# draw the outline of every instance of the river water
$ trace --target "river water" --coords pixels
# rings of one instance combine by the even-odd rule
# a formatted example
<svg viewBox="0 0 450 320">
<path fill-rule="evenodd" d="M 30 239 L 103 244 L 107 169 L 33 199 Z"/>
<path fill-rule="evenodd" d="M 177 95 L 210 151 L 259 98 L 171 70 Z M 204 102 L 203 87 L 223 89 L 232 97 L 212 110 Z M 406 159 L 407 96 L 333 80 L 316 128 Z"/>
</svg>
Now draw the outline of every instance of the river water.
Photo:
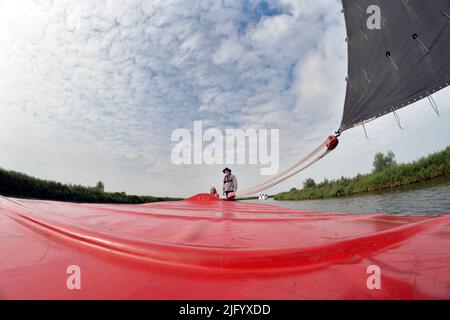
<svg viewBox="0 0 450 320">
<path fill-rule="evenodd" d="M 360 196 L 319 200 L 289 201 L 276 201 L 272 199 L 264 200 L 252 200 L 248 202 L 276 205 L 304 211 L 322 212 L 326 211 L 337 212 L 346 212 L 358 214 L 365 213 L 415 214 L 433 214 L 450 213 L 450 177 L 446 177 L 437 179 L 423 183 L 412 185 L 391 191 L 377 193 Z"/>
</svg>

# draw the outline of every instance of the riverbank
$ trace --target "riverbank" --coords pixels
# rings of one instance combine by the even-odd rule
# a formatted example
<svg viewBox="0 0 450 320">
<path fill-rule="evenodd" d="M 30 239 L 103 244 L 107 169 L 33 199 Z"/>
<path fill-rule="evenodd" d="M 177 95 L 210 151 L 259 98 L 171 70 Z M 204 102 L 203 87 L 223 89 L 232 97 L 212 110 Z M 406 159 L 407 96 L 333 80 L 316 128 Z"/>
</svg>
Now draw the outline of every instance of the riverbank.
<svg viewBox="0 0 450 320">
<path fill-rule="evenodd" d="M 316 185 L 305 187 L 299 190 L 295 188 L 288 192 L 285 192 L 274 195 L 274 200 L 285 201 L 320 199 L 342 197 L 366 194 L 378 191 L 387 190 L 395 190 L 396 188 L 433 179 L 439 177 L 450 175 L 450 146 L 444 150 L 430 155 L 410 163 L 394 165 L 380 172 L 373 173 L 362 175 L 360 174 L 353 178 L 347 178 L 343 177 L 337 180 L 326 180 Z"/>
<path fill-rule="evenodd" d="M 103 191 L 103 182 L 102 188 L 96 187 L 68 184 L 35 178 L 20 172 L 11 171 L 0 168 L 0 195 L 12 197 L 34 199 L 64 201 L 77 202 L 100 203 L 133 204 L 139 204 L 151 202 L 178 200 L 182 200 L 177 198 L 146 196 L 129 195 L 124 192 L 107 192 Z"/>
<path fill-rule="evenodd" d="M 450 199 L 448 196 L 450 193 L 450 175 L 429 180 L 424 182 L 412 184 L 396 188 L 392 190 L 379 191 L 352 196 L 344 197 L 337 197 L 324 199 L 295 201 L 276 201 L 272 199 L 264 200 L 254 200 L 245 202 L 273 205 L 308 212 L 338 212 L 350 214 L 365 214 L 382 213 L 408 215 L 437 214 L 441 214 L 450 213 Z"/>
</svg>

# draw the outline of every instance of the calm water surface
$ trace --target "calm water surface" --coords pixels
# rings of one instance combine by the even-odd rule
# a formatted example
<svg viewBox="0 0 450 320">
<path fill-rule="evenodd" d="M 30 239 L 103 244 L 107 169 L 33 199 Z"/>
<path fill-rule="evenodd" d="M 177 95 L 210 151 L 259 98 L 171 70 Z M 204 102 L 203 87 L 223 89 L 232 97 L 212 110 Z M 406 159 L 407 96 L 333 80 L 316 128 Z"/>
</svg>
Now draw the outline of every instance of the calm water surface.
<svg viewBox="0 0 450 320">
<path fill-rule="evenodd" d="M 272 198 L 264 201 L 254 200 L 248 202 L 252 202 L 282 206 L 299 210 L 320 212 L 325 211 L 359 213 L 380 213 L 403 214 L 433 214 L 450 213 L 450 178 L 449 176 L 435 180 L 400 188 L 393 191 L 379 193 L 361 196 L 320 200 L 290 201 L 274 201 Z"/>
</svg>

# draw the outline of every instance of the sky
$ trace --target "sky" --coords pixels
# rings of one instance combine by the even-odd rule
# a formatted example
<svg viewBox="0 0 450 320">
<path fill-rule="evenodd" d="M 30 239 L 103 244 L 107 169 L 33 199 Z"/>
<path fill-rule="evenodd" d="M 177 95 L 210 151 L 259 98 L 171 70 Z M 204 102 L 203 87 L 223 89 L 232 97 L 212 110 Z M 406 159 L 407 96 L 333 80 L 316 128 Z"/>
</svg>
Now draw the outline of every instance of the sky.
<svg viewBox="0 0 450 320">
<path fill-rule="evenodd" d="M 175 165 L 170 158 L 175 143 L 170 139 L 174 129 L 185 128 L 192 132 L 195 121 L 202 121 L 205 128 L 230 129 L 280 129 L 280 170 L 304 157 L 339 127 L 343 109 L 347 63 L 346 33 L 341 4 L 338 0 L 227 1 L 121 0 L 0 0 L 0 154 L 0 167 L 25 173 L 40 178 L 75 184 L 93 185 L 102 180 L 106 190 L 160 196 L 186 196 L 208 191 L 211 185 L 221 187 L 223 165 Z M 448 87 L 434 95 L 440 111 L 439 118 L 425 99 L 397 112 L 404 128 L 399 128 L 392 113 L 366 125 L 368 141 L 361 126 L 345 132 L 337 150 L 311 168 L 267 191 L 272 193 L 301 187 L 303 181 L 310 177 L 319 180 L 370 172 L 374 153 L 393 150 L 399 162 L 411 161 L 449 146 L 450 127 L 450 91 Z M 231 165 L 241 188 L 249 187 L 268 178 L 260 174 L 261 165 Z"/>
</svg>

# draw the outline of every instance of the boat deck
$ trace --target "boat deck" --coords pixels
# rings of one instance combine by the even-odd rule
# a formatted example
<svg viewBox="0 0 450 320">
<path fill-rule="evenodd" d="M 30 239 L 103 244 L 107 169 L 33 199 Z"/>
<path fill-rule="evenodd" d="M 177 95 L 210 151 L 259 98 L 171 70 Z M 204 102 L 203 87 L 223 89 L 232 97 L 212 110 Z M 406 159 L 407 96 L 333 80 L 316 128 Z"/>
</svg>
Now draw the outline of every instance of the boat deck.
<svg viewBox="0 0 450 320">
<path fill-rule="evenodd" d="M 380 214 L 359 215 L 336 213 L 303 212 L 275 206 L 250 203 L 219 201 L 204 194 L 183 201 L 154 203 L 138 205 L 82 204 L 8 198 L 0 197 L 0 299 L 450 299 L 450 215 L 431 216 L 425 215 L 404 216 Z M 73 265 L 80 267 L 81 290 L 68 290 L 68 267 Z M 370 289 L 366 283 L 371 281 L 373 266 L 380 269 L 381 289 Z"/>
</svg>

